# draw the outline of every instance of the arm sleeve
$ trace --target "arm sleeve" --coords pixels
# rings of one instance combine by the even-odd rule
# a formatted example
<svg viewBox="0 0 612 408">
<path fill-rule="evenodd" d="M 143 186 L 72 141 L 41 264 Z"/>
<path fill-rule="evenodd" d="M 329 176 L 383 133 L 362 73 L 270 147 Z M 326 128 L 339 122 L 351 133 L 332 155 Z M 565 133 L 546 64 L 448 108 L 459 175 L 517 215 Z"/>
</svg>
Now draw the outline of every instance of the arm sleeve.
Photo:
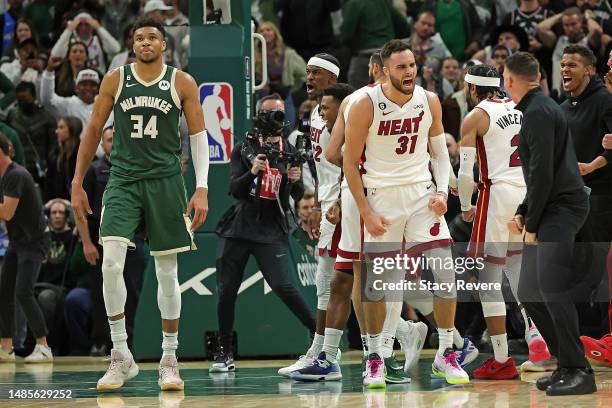
<svg viewBox="0 0 612 408">
<path fill-rule="evenodd" d="M 525 229 L 529 232 L 536 232 L 544 210 L 549 201 L 550 194 L 554 181 L 554 164 L 555 126 L 550 126 L 550 122 L 538 119 L 536 120 L 524 121 L 522 129 L 526 130 L 524 134 L 530 155 L 529 166 L 529 174 L 526 180 L 527 190 L 526 199 L 529 203 L 525 217 Z M 542 111 L 532 117 L 540 118 L 552 116 L 547 112 Z"/>
<path fill-rule="evenodd" d="M 4 110 L 15 101 L 16 97 L 15 87 L 11 81 L 2 73 L 0 71 L 0 89 L 4 94 L 2 98 L 0 98 L 0 109 Z"/>
<path fill-rule="evenodd" d="M 437 187 L 438 192 L 448 193 L 448 183 L 451 170 L 450 160 L 446 144 L 446 139 L 444 134 L 439 135 L 429 139 L 433 161 L 431 161 L 432 165 L 432 171 Z"/>
<path fill-rule="evenodd" d="M 230 190 L 232 196 L 238 199 L 246 199 L 250 198 L 250 192 L 251 186 L 256 177 L 245 164 L 242 159 L 241 148 L 242 144 L 238 144 L 232 151 L 231 161 L 230 165 L 231 169 Z"/>
<path fill-rule="evenodd" d="M 100 40 L 103 49 L 105 53 L 109 56 L 113 56 L 121 51 L 121 47 L 118 41 L 101 25 L 96 32 Z"/>
<path fill-rule="evenodd" d="M 461 204 L 461 211 L 468 211 L 471 207 L 471 198 L 473 193 L 474 173 L 474 167 L 476 152 L 476 148 L 472 147 L 460 147 L 460 167 L 458 175 L 458 184 L 459 196 Z"/>
<path fill-rule="evenodd" d="M 69 42 L 73 32 L 67 28 L 61 33 L 61 35 L 53 47 L 50 54 L 51 56 L 55 56 L 65 58 L 68 51 Z"/>
<path fill-rule="evenodd" d="M 65 116 L 66 114 L 64 107 L 68 104 L 69 97 L 61 97 L 55 93 L 55 73 L 45 70 L 42 75 L 40 90 L 40 98 L 43 105 L 54 113 L 56 117 Z"/>
<path fill-rule="evenodd" d="M 195 172 L 196 182 L 196 188 L 208 188 L 209 155 L 208 134 L 207 136 L 206 130 L 204 130 L 194 135 L 190 135 L 190 144 L 193 164 Z"/>
</svg>

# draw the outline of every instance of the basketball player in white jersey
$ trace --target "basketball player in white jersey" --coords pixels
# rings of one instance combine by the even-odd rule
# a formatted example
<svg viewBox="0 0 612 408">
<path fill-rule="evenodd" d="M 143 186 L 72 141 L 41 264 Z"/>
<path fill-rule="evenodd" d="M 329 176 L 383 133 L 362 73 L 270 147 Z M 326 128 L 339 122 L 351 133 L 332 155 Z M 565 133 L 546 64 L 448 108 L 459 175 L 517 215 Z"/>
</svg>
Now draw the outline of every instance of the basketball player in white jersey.
<svg viewBox="0 0 612 408">
<path fill-rule="evenodd" d="M 400 253 L 403 239 L 409 244 L 408 251 L 423 251 L 426 256 L 444 260 L 453 258 L 450 251 L 450 234 L 443 216 L 447 209 L 446 205 L 450 165 L 441 118 L 441 106 L 437 96 L 415 85 L 417 69 L 414 57 L 407 44 L 398 40 L 392 40 L 384 46 L 381 52 L 387 81 L 383 84 L 372 88 L 352 105 L 346 126 L 346 140 L 343 167 L 348 184 L 364 223 L 364 244 L 385 244 L 383 252 Z M 432 271 L 438 287 L 434 292 L 434 315 L 438 324 L 439 346 L 432 367 L 433 374 L 446 379 L 449 384 L 466 384 L 470 379 L 457 362 L 457 355 L 453 350 L 454 321 L 456 304 L 455 276 L 453 268 L 446 267 L 449 262 L 432 262 Z M 375 387 L 384 384 L 384 364 L 380 356 L 382 347 L 395 333 L 399 318 L 402 302 L 388 302 L 386 306 L 395 312 L 386 313 L 385 304 L 379 301 L 364 302 L 370 352 L 364 386 Z M 365 146 L 362 176 L 360 167 Z M 432 172 L 429 170 L 430 160 L 428 145 L 431 156 Z M 432 173 L 438 184 L 432 182 Z"/>
<path fill-rule="evenodd" d="M 501 288 L 503 269 L 508 277 L 513 294 L 517 297 L 522 248 L 522 236 L 509 233 L 507 222 L 514 217 L 517 207 L 524 199 L 526 188 L 518 151 L 518 143 L 522 120 L 522 113 L 515 109 L 515 103 L 509 98 L 504 99 L 500 89 L 501 79 L 496 69 L 485 64 L 471 67 L 465 78 L 465 91 L 471 111 L 463 121 L 461 129 L 460 165 L 458 185 L 464 221 L 474 221 L 468 254 L 473 257 L 484 257 L 484 268 L 478 272 L 480 283 L 498 284 Z M 476 378 L 501 380 L 515 378 L 519 376 L 513 358 L 509 357 L 506 328 L 506 308 L 501 289 L 480 289 L 480 297 L 485 318 L 493 347 L 494 356 L 473 372 Z M 534 362 L 546 360 L 551 357 L 545 342 L 521 307 L 526 324 L 526 338 L 530 351 L 530 359 Z M 471 205 L 473 186 L 473 168 L 477 155 L 480 173 L 479 194 L 476 210 Z"/>
<path fill-rule="evenodd" d="M 330 283 L 334 268 L 337 244 L 340 237 L 340 225 L 335 225 L 320 215 L 325 213 L 339 197 L 340 191 L 340 169 L 327 161 L 324 155 L 324 151 L 330 138 L 330 132 L 326 124 L 326 120 L 320 116 L 320 104 L 311 111 L 310 126 L 310 134 L 317 176 L 315 186 L 315 206 L 304 227 L 311 239 L 318 239 L 318 263 L 316 277 L 317 301 L 316 329 L 313 341 L 306 354 L 300 357 L 297 362 L 289 366 L 279 369 L 278 374 L 288 377 L 291 372 L 309 366 L 321 351 L 323 345 L 326 317 L 326 312 L 330 294 Z M 337 82 L 337 78 L 340 72 L 339 62 L 333 55 L 322 53 L 311 57 L 307 65 L 307 90 L 309 98 L 320 102 L 324 89 Z"/>
<path fill-rule="evenodd" d="M 368 353 L 364 319 L 361 300 L 360 271 L 358 267 L 353 275 L 353 260 L 359 259 L 359 254 L 361 247 L 361 232 L 359 212 L 355 205 L 345 180 L 342 182 L 341 215 L 342 232 L 336 258 L 336 271 L 331 283 L 331 293 L 327 312 L 323 353 L 312 365 L 293 372 L 291 378 L 302 381 L 320 381 L 341 379 L 341 372 L 336 358 L 341 337 L 350 313 L 350 300 L 352 291 L 353 305 L 360 326 L 364 355 L 364 367 Z M 416 360 L 423 345 L 428 327 L 423 323 L 406 322 L 401 319 L 396 334 L 406 357 L 405 367 L 411 366 Z M 332 137 L 324 152 L 327 159 L 338 166 L 342 164 L 340 149 L 344 142 L 344 126 L 352 102 L 365 93 L 369 85 L 356 91 L 342 102 L 332 132 Z M 385 381 L 392 383 L 405 383 L 411 380 L 404 374 L 404 368 L 396 361 L 391 348 L 386 359 L 388 367 L 385 373 Z M 378 84 L 385 81 L 379 51 L 371 56 L 369 67 L 370 78 Z M 325 215 L 335 225 L 339 222 L 340 213 L 338 209 L 339 204 L 335 204 Z M 335 154 L 328 155 L 330 147 L 339 157 L 339 161 Z"/>
</svg>

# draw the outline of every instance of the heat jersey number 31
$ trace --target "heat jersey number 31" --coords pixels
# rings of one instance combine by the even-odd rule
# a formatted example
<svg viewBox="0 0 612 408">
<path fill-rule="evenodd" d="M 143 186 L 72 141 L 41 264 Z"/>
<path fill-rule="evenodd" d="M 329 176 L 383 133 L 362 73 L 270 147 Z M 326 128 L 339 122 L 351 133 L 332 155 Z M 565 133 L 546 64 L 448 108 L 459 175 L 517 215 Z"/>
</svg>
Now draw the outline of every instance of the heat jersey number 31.
<svg viewBox="0 0 612 408">
<path fill-rule="evenodd" d="M 143 138 L 143 135 L 146 135 L 153 139 L 157 137 L 158 133 L 157 126 L 157 115 L 152 115 L 143 130 L 144 119 L 143 115 L 131 115 L 130 118 L 133 122 L 133 130 L 130 134 L 131 138 Z"/>
</svg>

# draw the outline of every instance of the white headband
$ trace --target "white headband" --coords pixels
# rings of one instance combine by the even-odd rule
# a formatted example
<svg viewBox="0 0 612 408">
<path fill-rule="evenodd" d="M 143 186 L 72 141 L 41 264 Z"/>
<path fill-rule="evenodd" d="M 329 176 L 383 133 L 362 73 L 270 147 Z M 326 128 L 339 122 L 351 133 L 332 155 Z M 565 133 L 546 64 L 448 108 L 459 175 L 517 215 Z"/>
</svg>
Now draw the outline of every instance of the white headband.
<svg viewBox="0 0 612 408">
<path fill-rule="evenodd" d="M 333 63 L 322 58 L 317 57 L 315 56 L 316 57 L 311 57 L 308 62 L 307 65 L 312 66 L 316 66 L 327 70 L 337 76 L 339 76 L 340 70 L 340 68 Z"/>
<path fill-rule="evenodd" d="M 471 84 L 479 86 L 496 87 L 500 87 L 500 78 L 488 77 L 478 76 L 472 75 L 468 73 L 465 77 L 465 81 Z"/>
</svg>

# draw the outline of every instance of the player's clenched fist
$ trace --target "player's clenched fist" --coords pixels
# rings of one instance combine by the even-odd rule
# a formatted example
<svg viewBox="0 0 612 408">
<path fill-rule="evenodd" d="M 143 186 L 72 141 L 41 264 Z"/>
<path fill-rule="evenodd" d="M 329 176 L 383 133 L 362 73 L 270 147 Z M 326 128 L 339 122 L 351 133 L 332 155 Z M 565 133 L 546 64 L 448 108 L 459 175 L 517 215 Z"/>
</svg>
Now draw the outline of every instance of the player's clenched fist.
<svg viewBox="0 0 612 408">
<path fill-rule="evenodd" d="M 373 212 L 371 212 L 363 216 L 364 221 L 364 225 L 367 231 L 374 237 L 383 235 L 387 232 L 387 228 L 390 224 L 390 221 L 383 216 Z"/>
<path fill-rule="evenodd" d="M 447 198 L 445 194 L 441 193 L 437 193 L 434 197 L 431 198 L 428 204 L 428 208 L 433 211 L 439 216 L 444 215 L 447 211 Z"/>
</svg>

